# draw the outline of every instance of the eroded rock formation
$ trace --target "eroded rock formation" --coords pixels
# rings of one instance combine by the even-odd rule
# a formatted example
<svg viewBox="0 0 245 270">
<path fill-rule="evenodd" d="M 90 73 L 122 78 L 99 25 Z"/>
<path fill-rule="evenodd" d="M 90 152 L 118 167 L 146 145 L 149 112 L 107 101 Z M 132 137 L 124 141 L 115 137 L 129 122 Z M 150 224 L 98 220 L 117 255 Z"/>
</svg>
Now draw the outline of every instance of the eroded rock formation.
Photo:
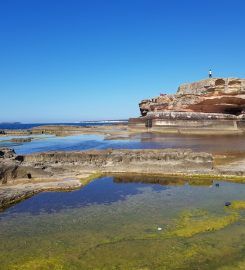
<svg viewBox="0 0 245 270">
<path fill-rule="evenodd" d="M 183 173 L 190 174 L 211 172 L 213 168 L 213 158 L 211 154 L 205 153 L 197 153 L 187 149 L 144 150 L 106 150 L 75 152 L 55 152 L 39 153 L 22 156 L 17 156 L 12 149 L 0 149 L 0 208 L 11 203 L 45 190 L 65 190 L 73 188 L 77 188 L 81 186 L 81 175 L 95 173 L 109 173 L 122 172 L 127 173 L 131 172 L 142 173 Z"/>
<path fill-rule="evenodd" d="M 146 116 L 150 112 L 194 112 L 211 113 L 226 114 L 238 116 L 245 114 L 245 79 L 231 78 L 211 78 L 208 79 L 188 84 L 184 84 L 179 87 L 177 93 L 172 95 L 161 95 L 149 100 L 142 100 L 139 105 L 141 114 L 142 116 Z"/>
<path fill-rule="evenodd" d="M 13 150 L 4 149 L 0 151 L 6 153 L 0 161 L 0 183 L 6 183 L 10 180 L 18 179 L 47 178 L 54 176 L 58 177 L 67 173 L 71 174 L 75 172 L 153 172 L 172 173 L 181 172 L 206 171 L 212 169 L 213 163 L 213 158 L 211 154 L 205 153 L 193 152 L 192 150 L 184 149 L 147 150 L 101 150 L 74 152 L 55 152 L 39 153 L 22 156 L 17 156 Z"/>
<path fill-rule="evenodd" d="M 52 175 L 41 168 L 33 166 L 31 165 L 33 164 L 28 164 L 24 163 L 24 156 L 18 156 L 13 149 L 5 148 L 0 148 L 0 184 L 6 184 L 9 180 L 20 179 L 30 179 L 33 177 L 46 177 Z"/>
</svg>

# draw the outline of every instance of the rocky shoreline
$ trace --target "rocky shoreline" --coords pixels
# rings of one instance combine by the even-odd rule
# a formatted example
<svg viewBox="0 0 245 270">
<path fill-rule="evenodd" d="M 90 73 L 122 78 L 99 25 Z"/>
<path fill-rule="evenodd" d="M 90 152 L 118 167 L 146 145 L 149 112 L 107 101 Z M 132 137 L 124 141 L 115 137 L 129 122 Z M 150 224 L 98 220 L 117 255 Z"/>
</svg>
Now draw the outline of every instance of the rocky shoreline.
<svg viewBox="0 0 245 270">
<path fill-rule="evenodd" d="M 4 129 L 0 130 L 0 136 L 24 136 L 43 135 L 43 134 L 47 135 L 66 136 L 73 135 L 90 134 L 94 134 L 110 136 L 115 136 L 119 134 L 125 133 L 127 130 L 127 124 L 119 123 L 113 123 L 115 124 L 105 125 L 84 126 L 72 125 L 42 125 L 28 129 Z"/>
<path fill-rule="evenodd" d="M 210 178 L 210 175 L 215 178 L 221 177 L 231 179 L 238 177 L 245 176 L 245 171 L 243 164 L 237 169 L 232 165 L 215 166 L 212 154 L 201 152 L 194 152 L 188 149 L 142 150 L 101 150 L 73 152 L 56 152 L 38 153 L 22 156 L 15 153 L 13 149 L 3 148 L 0 151 L 0 208 L 5 207 L 13 203 L 42 191 L 53 190 L 69 190 L 79 188 L 91 180 L 103 174 L 112 175 L 116 173 L 131 174 L 173 176 L 175 175 L 193 177 Z"/>
</svg>

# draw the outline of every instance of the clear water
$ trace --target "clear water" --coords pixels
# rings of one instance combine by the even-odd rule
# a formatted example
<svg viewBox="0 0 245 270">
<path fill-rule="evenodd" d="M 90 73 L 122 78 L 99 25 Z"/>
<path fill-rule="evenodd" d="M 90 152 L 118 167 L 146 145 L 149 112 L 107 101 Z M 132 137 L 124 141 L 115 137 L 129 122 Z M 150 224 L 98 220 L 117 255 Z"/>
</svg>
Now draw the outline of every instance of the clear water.
<svg viewBox="0 0 245 270">
<path fill-rule="evenodd" d="M 224 206 L 225 201 L 245 200 L 245 185 L 235 183 L 219 182 L 219 187 L 209 181 L 203 186 L 180 179 L 173 182 L 167 179 L 156 179 L 121 177 L 105 177 L 93 181 L 82 189 L 71 192 L 45 192 L 24 201 L 9 208 L 0 214 L 0 269 L 80 269 L 145 269 L 189 269 L 221 269 L 245 269 L 245 209 L 239 209 L 233 210 Z"/>
<path fill-rule="evenodd" d="M 13 148 L 17 154 L 28 154 L 36 152 L 57 151 L 79 150 L 83 150 L 100 148 L 103 144 L 103 136 L 91 135 L 65 136 L 67 137 L 45 136 L 41 137 L 42 135 L 38 137 L 38 140 L 32 140 L 31 142 L 17 143 L 9 141 L 12 137 L 8 136 L 0 137 L 0 147 L 6 147 Z M 15 138 L 24 137 L 22 136 L 15 136 Z M 34 136 L 29 136 L 32 137 Z"/>
<path fill-rule="evenodd" d="M 57 151 L 73 151 L 78 150 L 101 149 L 155 149 L 178 148 L 189 148 L 195 151 L 202 151 L 214 153 L 241 152 L 245 151 L 245 136 L 184 136 L 160 134 L 142 133 L 141 134 L 133 135 L 127 139 L 121 140 L 105 140 L 103 136 L 97 135 L 80 135 L 61 137 L 42 135 L 34 137 L 39 139 L 30 142 L 20 143 L 15 143 L 8 141 L 14 137 L 12 136 L 0 136 L 0 147 L 7 147 L 14 148 L 17 154 L 28 154 L 36 152 Z M 27 136 L 14 136 L 15 138 L 20 137 L 29 137 Z"/>
</svg>

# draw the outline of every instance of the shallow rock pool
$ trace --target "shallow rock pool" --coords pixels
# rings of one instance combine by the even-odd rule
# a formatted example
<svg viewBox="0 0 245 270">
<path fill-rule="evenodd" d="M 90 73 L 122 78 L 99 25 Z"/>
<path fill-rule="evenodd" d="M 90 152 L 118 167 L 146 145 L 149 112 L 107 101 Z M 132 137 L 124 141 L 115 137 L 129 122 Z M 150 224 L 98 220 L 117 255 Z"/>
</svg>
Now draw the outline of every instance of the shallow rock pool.
<svg viewBox="0 0 245 270">
<path fill-rule="evenodd" d="M 23 201 L 5 210 L 0 213 L 0 270 L 17 269 L 21 270 L 36 269 L 87 269 L 131 269 L 135 270 L 164 269 L 216 269 L 220 270 L 233 269 L 245 269 L 245 185 L 237 183 L 214 181 L 202 181 L 202 185 L 197 181 L 158 179 L 143 177 L 104 177 L 93 181 L 82 189 L 70 192 L 45 192 Z M 225 202 L 231 202 L 230 206 L 226 207 Z"/>
</svg>

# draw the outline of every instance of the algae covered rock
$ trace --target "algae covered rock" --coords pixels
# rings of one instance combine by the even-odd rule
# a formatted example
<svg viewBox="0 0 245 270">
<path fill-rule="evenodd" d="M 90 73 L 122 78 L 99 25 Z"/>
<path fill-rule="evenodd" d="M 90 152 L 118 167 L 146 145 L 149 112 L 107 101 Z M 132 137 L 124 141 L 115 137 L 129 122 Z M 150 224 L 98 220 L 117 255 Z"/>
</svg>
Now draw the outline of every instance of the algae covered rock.
<svg viewBox="0 0 245 270">
<path fill-rule="evenodd" d="M 219 216 L 211 214 L 203 210 L 189 210 L 182 212 L 177 222 L 175 229 L 167 233 L 167 236 L 190 237 L 196 234 L 201 233 L 220 230 L 233 223 L 239 220 L 240 216 L 238 212 L 232 212 L 223 216 Z"/>
<path fill-rule="evenodd" d="M 237 210 L 245 209 L 245 201 L 232 201 L 231 204 L 230 208 Z"/>
</svg>

